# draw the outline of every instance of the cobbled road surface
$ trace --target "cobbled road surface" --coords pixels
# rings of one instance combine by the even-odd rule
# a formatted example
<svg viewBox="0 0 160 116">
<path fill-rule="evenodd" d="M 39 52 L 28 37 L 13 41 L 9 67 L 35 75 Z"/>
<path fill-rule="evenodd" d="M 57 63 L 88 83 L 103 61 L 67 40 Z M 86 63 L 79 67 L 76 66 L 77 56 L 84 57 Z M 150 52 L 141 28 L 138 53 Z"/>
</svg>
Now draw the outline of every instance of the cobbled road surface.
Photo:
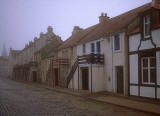
<svg viewBox="0 0 160 116">
<path fill-rule="evenodd" d="M 0 116 L 154 116 L 154 115 L 129 109 L 109 104 L 105 104 L 92 101 L 83 98 L 70 95 L 57 92 L 46 89 L 41 86 L 39 86 L 36 84 L 17 82 L 12 80 L 1 78 L 0 79 Z"/>
</svg>

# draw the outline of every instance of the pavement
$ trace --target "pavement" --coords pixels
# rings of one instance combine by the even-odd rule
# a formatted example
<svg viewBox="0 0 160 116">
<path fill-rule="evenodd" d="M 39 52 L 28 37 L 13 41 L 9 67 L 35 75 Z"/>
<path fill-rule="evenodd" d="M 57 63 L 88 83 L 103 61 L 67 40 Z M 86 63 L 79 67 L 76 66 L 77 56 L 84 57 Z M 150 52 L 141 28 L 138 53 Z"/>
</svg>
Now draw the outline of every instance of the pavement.
<svg viewBox="0 0 160 116">
<path fill-rule="evenodd" d="M 70 89 L 62 88 L 54 88 L 56 89 L 49 88 L 45 85 L 33 83 L 23 82 L 19 82 L 7 79 L 2 79 L 0 78 L 0 112 L 2 112 L 1 116 L 157 116 L 157 114 L 153 113 L 144 112 L 137 110 L 112 104 L 108 102 L 102 100 L 102 98 L 106 98 L 107 94 L 102 93 L 94 94 L 90 94 L 89 92 L 85 91 L 79 91 Z M 113 99 L 112 96 L 109 100 Z M 110 93 L 108 96 L 111 96 Z"/>
<path fill-rule="evenodd" d="M 160 116 L 160 101 L 155 100 L 151 100 L 147 99 L 127 97 L 114 94 L 108 92 L 94 93 L 92 94 L 87 91 L 79 90 L 70 89 L 66 88 L 59 88 L 61 87 L 52 88 L 45 85 L 43 85 L 45 88 L 59 92 L 67 94 L 70 94 L 76 96 L 82 97 L 99 102 L 103 103 L 107 103 L 123 107 L 129 108 L 140 111 L 145 112 L 146 112 L 158 115 Z"/>
</svg>

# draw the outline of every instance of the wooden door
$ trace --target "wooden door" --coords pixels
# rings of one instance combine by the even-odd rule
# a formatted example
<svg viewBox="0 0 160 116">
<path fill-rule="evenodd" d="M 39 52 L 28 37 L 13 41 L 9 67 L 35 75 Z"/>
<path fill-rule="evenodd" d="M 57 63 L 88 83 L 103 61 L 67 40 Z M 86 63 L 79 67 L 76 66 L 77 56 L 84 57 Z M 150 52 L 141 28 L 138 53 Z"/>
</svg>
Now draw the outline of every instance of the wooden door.
<svg viewBox="0 0 160 116">
<path fill-rule="evenodd" d="M 116 73 L 117 77 L 117 93 L 123 94 L 124 92 L 124 84 L 123 71 L 123 67 L 121 66 L 117 67 L 116 66 L 116 71 L 117 75 Z"/>
<path fill-rule="evenodd" d="M 55 69 L 55 85 L 58 86 L 59 84 L 58 73 L 58 69 L 59 68 Z"/>
<path fill-rule="evenodd" d="M 83 90 L 89 90 L 89 75 L 88 68 L 84 68 L 83 70 L 82 68 L 82 86 Z"/>
<path fill-rule="evenodd" d="M 37 75 L 36 71 L 31 72 L 33 73 L 33 82 L 36 82 L 37 80 Z"/>
</svg>

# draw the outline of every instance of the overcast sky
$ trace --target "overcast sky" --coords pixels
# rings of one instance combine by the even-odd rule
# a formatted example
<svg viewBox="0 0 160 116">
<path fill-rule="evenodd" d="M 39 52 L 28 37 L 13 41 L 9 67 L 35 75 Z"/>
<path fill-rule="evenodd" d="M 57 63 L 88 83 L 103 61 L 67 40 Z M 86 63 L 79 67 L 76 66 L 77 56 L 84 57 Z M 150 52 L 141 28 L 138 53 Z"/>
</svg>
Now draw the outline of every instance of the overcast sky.
<svg viewBox="0 0 160 116">
<path fill-rule="evenodd" d="M 45 33 L 48 26 L 52 26 L 55 34 L 61 36 L 63 40 L 67 39 L 70 36 L 74 26 L 79 26 L 83 28 L 86 28 L 93 25 L 98 23 L 98 18 L 101 13 L 102 12 L 107 13 L 109 17 L 113 17 L 123 13 L 127 11 L 140 6 L 146 3 L 151 2 L 151 0 L 0 0 L 0 52 L 1 54 L 1 49 L 3 44 L 5 43 L 8 50 L 11 46 L 14 49 L 23 49 L 25 44 L 32 40 L 35 36 L 39 37 L 39 32 L 43 32 Z"/>
</svg>

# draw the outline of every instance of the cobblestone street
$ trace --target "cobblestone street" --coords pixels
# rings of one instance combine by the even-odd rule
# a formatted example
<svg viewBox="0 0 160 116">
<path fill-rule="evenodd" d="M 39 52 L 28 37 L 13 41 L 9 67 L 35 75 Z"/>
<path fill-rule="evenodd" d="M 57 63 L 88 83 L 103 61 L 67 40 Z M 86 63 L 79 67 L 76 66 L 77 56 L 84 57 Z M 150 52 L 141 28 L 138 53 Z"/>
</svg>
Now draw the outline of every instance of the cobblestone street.
<svg viewBox="0 0 160 116">
<path fill-rule="evenodd" d="M 86 99 L 79 97 L 77 97 L 52 91 L 45 89 L 35 84 L 28 84 L 14 81 L 2 78 L 0 78 L 0 106 L 1 116 L 8 116 L 6 115 L 13 116 L 153 116 L 153 115 L 146 113 L 140 112 L 125 108 L 109 104 L 106 104 L 90 101 Z"/>
</svg>

